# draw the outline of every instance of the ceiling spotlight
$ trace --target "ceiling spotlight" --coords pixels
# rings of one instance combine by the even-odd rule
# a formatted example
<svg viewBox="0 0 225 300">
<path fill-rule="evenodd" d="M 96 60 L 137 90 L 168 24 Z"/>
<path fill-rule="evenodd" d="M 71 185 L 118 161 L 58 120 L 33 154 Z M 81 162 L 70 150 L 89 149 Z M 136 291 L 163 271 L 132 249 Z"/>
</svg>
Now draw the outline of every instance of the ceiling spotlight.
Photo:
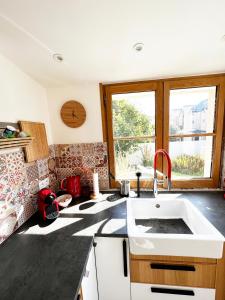
<svg viewBox="0 0 225 300">
<path fill-rule="evenodd" d="M 53 58 L 55 61 L 60 63 L 63 62 L 64 59 L 62 55 L 57 53 L 55 53 L 54 55 L 53 53 Z"/>
<path fill-rule="evenodd" d="M 136 43 L 135 45 L 134 43 L 133 49 L 137 52 L 141 52 L 143 50 L 144 44 L 142 43 Z"/>
</svg>

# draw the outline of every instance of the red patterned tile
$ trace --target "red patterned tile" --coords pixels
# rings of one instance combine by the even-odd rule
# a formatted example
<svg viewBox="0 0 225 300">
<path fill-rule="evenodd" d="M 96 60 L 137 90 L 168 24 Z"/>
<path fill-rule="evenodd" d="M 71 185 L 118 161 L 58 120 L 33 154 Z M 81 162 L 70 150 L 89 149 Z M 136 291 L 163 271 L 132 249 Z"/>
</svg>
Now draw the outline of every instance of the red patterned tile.
<svg viewBox="0 0 225 300">
<path fill-rule="evenodd" d="M 24 219 L 27 220 L 36 212 L 36 209 L 31 201 L 29 201 L 25 203 L 24 206 Z"/>
<path fill-rule="evenodd" d="M 49 158 L 48 160 L 48 164 L 49 172 L 51 173 L 55 171 L 56 165 L 56 159 L 54 158 Z"/>
<path fill-rule="evenodd" d="M 74 169 L 73 167 L 73 172 L 74 176 L 77 175 L 82 175 L 84 173 L 84 169 L 81 167 L 75 167 Z"/>
<path fill-rule="evenodd" d="M 55 158 L 55 146 L 54 145 L 50 145 L 49 148 L 49 158 Z"/>
<path fill-rule="evenodd" d="M 35 180 L 29 183 L 29 194 L 33 195 L 37 193 L 38 193 L 39 189 L 39 181 L 40 180 L 36 179 Z"/>
<path fill-rule="evenodd" d="M 8 171 L 6 159 L 6 155 L 5 154 L 1 154 L 0 157 L 0 173 L 1 175 L 6 174 L 7 174 Z"/>
<path fill-rule="evenodd" d="M 61 155 L 66 155 L 70 156 L 70 148 L 69 150 L 70 145 L 68 144 L 59 144 L 55 145 L 55 156 L 58 157 L 63 156 Z"/>
<path fill-rule="evenodd" d="M 59 188 L 59 186 L 56 173 L 50 173 L 49 176 L 49 187 L 55 192 L 57 192 Z"/>
<path fill-rule="evenodd" d="M 73 176 L 74 175 L 73 170 L 72 168 L 58 168 L 57 171 L 57 177 L 59 181 L 60 179 L 60 181 L 65 178 L 69 176 Z"/>
<path fill-rule="evenodd" d="M 70 152 L 72 156 L 82 156 L 83 152 L 82 154 L 82 145 L 80 144 L 71 144 L 70 147 Z"/>
<path fill-rule="evenodd" d="M 93 178 L 93 170 L 91 169 L 86 168 L 84 169 L 83 170 L 81 175 L 81 179 L 90 180 L 94 179 Z"/>
<path fill-rule="evenodd" d="M 6 154 L 6 160 L 8 171 L 12 173 L 13 172 L 18 171 L 24 168 L 24 156 L 22 151 L 17 151 L 15 152 L 11 152 Z"/>
<path fill-rule="evenodd" d="M 9 185 L 14 189 L 15 189 L 23 185 L 27 182 L 26 170 L 24 169 L 19 169 L 21 170 L 17 170 L 12 173 L 8 173 Z"/>
<path fill-rule="evenodd" d="M 48 163 L 48 159 L 46 158 L 47 159 L 38 160 L 37 163 L 38 170 L 39 176 L 39 178 L 45 176 L 49 174 Z"/>
<path fill-rule="evenodd" d="M 13 198 L 13 203 L 16 204 L 24 204 L 27 200 L 28 202 L 29 196 L 29 192 L 28 185 L 23 185 L 25 186 L 22 186 L 18 189 Z"/>
<path fill-rule="evenodd" d="M 30 164 L 26 164 L 26 170 L 28 182 L 29 183 L 35 180 L 36 179 L 40 178 L 39 177 L 38 167 L 36 162 L 34 162 Z"/>
<path fill-rule="evenodd" d="M 56 157 L 55 160 L 56 168 L 60 168 L 61 166 L 61 157 Z"/>
<path fill-rule="evenodd" d="M 100 190 L 105 190 L 109 189 L 109 180 L 107 179 L 101 179 L 100 178 L 99 183 Z"/>
<path fill-rule="evenodd" d="M 99 179 L 107 179 L 109 178 L 108 169 L 107 167 L 98 167 L 94 170 L 99 174 Z"/>
<path fill-rule="evenodd" d="M 9 185 L 9 179 L 7 174 L 0 174 L 0 201 L 5 201 L 6 198 L 8 194 L 12 192 L 12 188 Z"/>
<path fill-rule="evenodd" d="M 98 167 L 104 167 L 108 165 L 107 155 L 103 154 L 99 154 L 95 155 L 95 166 Z"/>
<path fill-rule="evenodd" d="M 83 160 L 82 156 L 73 156 L 71 157 L 72 161 L 72 168 L 78 167 L 82 167 L 83 165 Z"/>
<path fill-rule="evenodd" d="M 73 164 L 72 159 L 71 157 L 61 156 L 59 161 L 60 165 L 60 168 L 72 168 Z"/>
<path fill-rule="evenodd" d="M 95 168 L 95 157 L 90 155 L 91 156 L 84 156 L 83 159 L 83 167 L 86 168 Z"/>
<path fill-rule="evenodd" d="M 86 144 L 88 143 L 84 143 L 82 144 L 81 145 L 82 150 L 82 154 L 85 158 L 85 156 L 90 156 L 90 155 L 92 156 L 94 152 L 94 145 L 95 144 L 91 143 Z"/>
</svg>

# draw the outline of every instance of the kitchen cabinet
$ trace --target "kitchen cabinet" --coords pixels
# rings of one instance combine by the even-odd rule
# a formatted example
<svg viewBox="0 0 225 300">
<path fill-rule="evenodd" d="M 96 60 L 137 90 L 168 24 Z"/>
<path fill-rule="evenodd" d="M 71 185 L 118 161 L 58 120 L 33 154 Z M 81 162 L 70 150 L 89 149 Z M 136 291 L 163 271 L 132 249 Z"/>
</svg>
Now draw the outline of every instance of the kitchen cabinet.
<svg viewBox="0 0 225 300">
<path fill-rule="evenodd" d="M 82 289 L 81 295 L 79 299 L 86 300 L 98 300 L 98 295 L 97 282 L 96 273 L 95 258 L 94 247 L 92 247 L 89 256 L 82 282 L 81 287 L 81 291 Z"/>
<path fill-rule="evenodd" d="M 156 285 L 136 283 L 132 283 L 131 286 L 131 290 L 132 300 L 186 300 L 190 299 L 195 300 L 214 300 L 215 298 L 215 289 L 196 288 L 184 287 L 171 286 L 163 285 Z"/>
<path fill-rule="evenodd" d="M 128 239 L 121 238 L 103 237 L 96 237 L 95 240 L 96 244 L 95 250 L 96 258 L 97 276 L 99 296 L 99 300 L 130 300 L 130 286 L 129 263 L 129 250 Z"/>
<path fill-rule="evenodd" d="M 198 287 L 207 288 L 215 288 L 216 268 L 216 264 L 212 264 L 183 262 L 175 262 L 169 261 L 165 262 L 148 260 L 131 260 L 131 281 L 136 282 L 158 284 L 186 286 Z"/>
<path fill-rule="evenodd" d="M 130 257 L 131 261 L 130 265 L 131 271 L 131 290 L 132 300 L 143 300 L 152 299 L 150 300 L 190 299 L 202 300 L 215 300 L 216 288 L 215 290 L 216 280 L 217 259 L 187 257 L 159 256 L 142 256 L 138 255 L 136 256 L 131 254 Z"/>
</svg>

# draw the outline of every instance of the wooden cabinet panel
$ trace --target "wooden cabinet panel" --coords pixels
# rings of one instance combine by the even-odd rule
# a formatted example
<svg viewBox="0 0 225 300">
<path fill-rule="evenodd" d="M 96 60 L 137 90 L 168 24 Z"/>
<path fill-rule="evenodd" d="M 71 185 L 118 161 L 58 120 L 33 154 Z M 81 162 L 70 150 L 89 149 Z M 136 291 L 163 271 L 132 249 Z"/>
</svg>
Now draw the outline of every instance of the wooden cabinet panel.
<svg viewBox="0 0 225 300">
<path fill-rule="evenodd" d="M 131 282 L 135 282 L 156 284 L 160 284 L 182 286 L 202 287 L 207 288 L 215 288 L 216 264 L 204 264 L 188 263 L 188 264 L 180 262 L 166 262 L 138 260 L 131 260 Z"/>
<path fill-rule="evenodd" d="M 25 152 L 26 160 L 27 162 L 31 162 L 42 158 L 48 157 L 49 153 L 47 138 L 46 132 L 45 125 L 44 123 L 32 122 L 25 121 L 21 121 L 19 122 L 20 126 L 21 130 L 22 130 L 30 134 L 33 138 L 33 139 L 30 145 L 25 148 Z"/>
<path fill-rule="evenodd" d="M 187 262 L 196 263 L 202 263 L 213 264 L 217 264 L 217 259 L 211 258 L 192 257 L 176 256 L 155 255 L 135 255 L 130 253 L 130 259 L 135 260 L 140 260 L 159 261 L 167 261 L 172 262 L 170 261 L 178 262 L 182 262 L 189 263 Z"/>
<path fill-rule="evenodd" d="M 225 300 L 225 246 L 224 244 L 223 252 L 223 256 L 222 258 L 217 260 L 217 264 L 216 281 L 216 300 Z"/>
</svg>

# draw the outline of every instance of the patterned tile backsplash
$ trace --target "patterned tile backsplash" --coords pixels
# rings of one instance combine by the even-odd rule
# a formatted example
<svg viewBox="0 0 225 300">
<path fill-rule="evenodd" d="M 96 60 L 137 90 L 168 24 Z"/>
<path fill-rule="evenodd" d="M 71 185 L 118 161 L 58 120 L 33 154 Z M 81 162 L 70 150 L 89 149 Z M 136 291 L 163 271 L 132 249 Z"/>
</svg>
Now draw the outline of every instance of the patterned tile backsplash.
<svg viewBox="0 0 225 300">
<path fill-rule="evenodd" d="M 77 175 L 81 175 L 81 186 L 92 189 L 92 173 L 94 169 L 99 173 L 99 181 L 100 189 L 109 189 L 108 169 L 107 148 L 106 143 L 86 143 L 84 144 L 70 144 L 66 145 L 62 144 L 54 145 L 49 146 L 49 157 L 45 159 L 40 160 L 30 163 L 25 163 L 23 151 L 19 150 L 4 152 L 0 152 L 0 244 L 30 217 L 33 213 L 37 211 L 37 193 L 40 189 L 40 185 L 43 180 L 49 181 L 49 187 L 56 192 L 59 188 L 59 184 L 62 179 L 68 176 Z"/>
<path fill-rule="evenodd" d="M 84 143 L 82 144 L 59 144 L 55 145 L 55 166 L 57 177 L 59 181 L 68 176 L 77 175 L 81 175 L 81 185 L 86 187 L 92 188 L 92 174 L 94 170 L 99 174 L 99 183 L 100 189 L 109 189 L 108 167 L 107 148 L 107 143 Z"/>
</svg>

